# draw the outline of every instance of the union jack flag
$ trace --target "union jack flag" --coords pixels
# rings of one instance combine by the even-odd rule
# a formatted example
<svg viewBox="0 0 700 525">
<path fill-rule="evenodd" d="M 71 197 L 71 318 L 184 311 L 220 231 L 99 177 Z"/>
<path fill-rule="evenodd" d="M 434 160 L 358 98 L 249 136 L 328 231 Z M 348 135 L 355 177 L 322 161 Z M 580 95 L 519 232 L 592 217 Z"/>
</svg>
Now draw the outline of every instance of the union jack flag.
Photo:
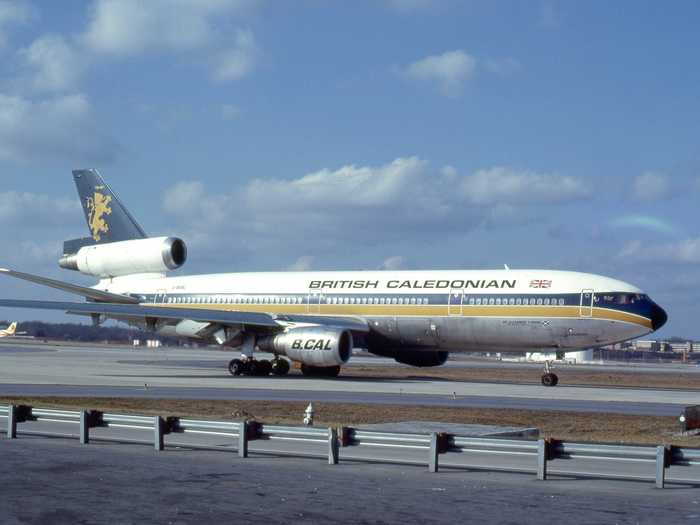
<svg viewBox="0 0 700 525">
<path fill-rule="evenodd" d="M 549 280 L 532 280 L 530 283 L 530 287 L 533 288 L 550 288 L 553 281 Z"/>
</svg>

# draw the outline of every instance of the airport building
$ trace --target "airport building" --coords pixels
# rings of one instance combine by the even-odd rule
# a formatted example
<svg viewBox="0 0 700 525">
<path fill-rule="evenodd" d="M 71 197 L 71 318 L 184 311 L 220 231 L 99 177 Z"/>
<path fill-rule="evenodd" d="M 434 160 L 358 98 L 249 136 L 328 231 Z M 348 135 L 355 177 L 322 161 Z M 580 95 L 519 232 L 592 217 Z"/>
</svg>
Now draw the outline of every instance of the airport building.
<svg viewBox="0 0 700 525">
<path fill-rule="evenodd" d="M 646 340 L 637 340 L 629 343 L 629 348 L 636 351 L 667 352 L 680 354 L 687 353 L 700 352 L 700 342 L 686 341 L 676 341 L 670 342 L 666 341 Z"/>
</svg>

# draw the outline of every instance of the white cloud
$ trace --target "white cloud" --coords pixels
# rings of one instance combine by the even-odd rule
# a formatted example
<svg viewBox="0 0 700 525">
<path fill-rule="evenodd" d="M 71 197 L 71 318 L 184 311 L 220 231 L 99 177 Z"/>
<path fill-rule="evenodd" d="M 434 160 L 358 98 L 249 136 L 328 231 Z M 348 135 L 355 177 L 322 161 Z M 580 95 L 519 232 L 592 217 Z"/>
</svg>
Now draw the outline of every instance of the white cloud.
<svg viewBox="0 0 700 525">
<path fill-rule="evenodd" d="M 312 269 L 315 258 L 312 256 L 300 256 L 293 264 L 288 267 L 288 270 L 293 271 L 308 271 Z"/>
<path fill-rule="evenodd" d="M 455 96 L 459 94 L 465 82 L 471 78 L 475 73 L 478 61 L 472 56 L 463 50 L 454 50 L 438 55 L 429 56 L 408 65 L 403 71 L 406 76 L 412 79 L 437 83 L 442 94 L 449 96 Z"/>
<path fill-rule="evenodd" d="M 36 40 L 27 48 L 20 51 L 20 55 L 28 67 L 33 70 L 31 76 L 31 83 L 33 88 L 39 91 L 62 91 L 73 87 L 80 78 L 86 64 L 85 57 L 81 57 L 71 45 L 60 35 L 46 35 Z"/>
<path fill-rule="evenodd" d="M 482 205 L 495 204 L 560 203 L 580 199 L 586 197 L 591 194 L 582 181 L 574 177 L 549 174 L 543 174 L 525 170 L 517 170 L 501 167 L 495 167 L 490 169 L 480 170 L 471 175 L 465 177 L 462 181 L 461 189 L 466 199 L 473 204 Z"/>
<path fill-rule="evenodd" d="M 61 255 L 62 241 L 53 241 L 39 242 L 32 240 L 25 240 L 20 242 L 18 246 L 19 252 L 16 256 L 23 264 L 27 262 L 34 263 L 44 263 L 47 261 L 56 261 Z"/>
<path fill-rule="evenodd" d="M 247 75 L 253 70 L 259 54 L 259 50 L 257 46 L 253 35 L 251 31 L 238 30 L 236 36 L 235 45 L 219 54 L 213 69 L 213 76 L 216 80 L 221 81 L 237 80 Z"/>
<path fill-rule="evenodd" d="M 163 200 L 164 211 L 177 215 L 181 214 L 186 215 L 190 215 L 198 209 L 205 196 L 205 189 L 204 184 L 198 181 L 183 181 L 176 184 L 165 192 Z"/>
<path fill-rule="evenodd" d="M 491 73 L 502 76 L 508 76 L 519 72 L 522 68 L 520 62 L 513 58 L 507 57 L 509 58 L 487 59 L 484 64 L 485 69 Z"/>
<path fill-rule="evenodd" d="M 388 165 L 377 167 L 359 167 L 352 165 L 345 166 L 333 171 L 327 169 L 308 174 L 300 178 L 291 180 L 275 179 L 253 179 L 246 189 L 246 200 L 253 207 L 264 206 L 268 204 L 287 206 L 291 202 L 300 205 L 328 208 L 342 205 L 363 208 L 381 207 L 399 201 L 419 183 L 425 172 L 426 163 L 416 157 L 397 159 Z"/>
<path fill-rule="evenodd" d="M 696 264 L 700 263 L 700 237 L 696 238 L 689 238 L 670 243 L 662 244 L 647 244 L 637 240 L 631 241 L 626 244 L 619 253 L 619 257 L 625 259 L 632 259 L 639 261 L 686 264 Z"/>
<path fill-rule="evenodd" d="M 254 179 L 229 194 L 205 194 L 205 187 L 197 182 L 179 183 L 165 193 L 164 210 L 212 233 L 212 238 L 221 237 L 240 244 L 268 242 L 272 245 L 302 243 L 317 238 L 314 249 L 322 250 L 322 244 L 388 241 L 405 239 L 408 231 L 412 238 L 431 238 L 470 231 L 481 225 L 495 226 L 518 215 L 517 210 L 528 206 L 559 203 L 583 198 L 589 195 L 580 181 L 573 178 L 500 168 L 479 171 L 471 175 L 461 175 L 453 168 L 432 169 L 427 162 L 416 157 L 404 157 L 380 166 L 344 166 L 334 170 L 324 169 L 293 179 Z"/>
<path fill-rule="evenodd" d="M 107 161 L 114 155 L 116 148 L 115 144 L 105 136 L 94 120 L 89 100 L 83 94 L 74 94 L 55 97 L 40 101 L 35 101 L 25 98 L 0 94 L 0 159 L 25 162 L 50 158 L 68 159 L 75 164 L 94 161 L 101 162 Z"/>
<path fill-rule="evenodd" d="M 260 50 L 250 30 L 233 30 L 223 25 L 230 15 L 238 14 L 257 4 L 259 0 L 150 0 L 146 2 L 139 0 L 96 0 L 92 8 L 88 27 L 81 39 L 87 48 L 94 53 L 118 56 L 132 56 L 148 53 L 166 53 L 201 52 L 212 58 L 200 60 L 209 65 L 213 79 L 220 81 L 237 80 L 247 75 L 254 69 Z"/>
<path fill-rule="evenodd" d="M 86 44 L 95 52 L 122 55 L 132 55 L 148 51 L 169 50 L 179 51 L 197 49 L 209 45 L 217 35 L 215 24 L 217 17 L 241 11 L 256 2 L 249 0 L 149 0 L 145 2 L 141 0 L 97 0 L 92 7 L 89 26 L 84 36 Z"/>
<path fill-rule="evenodd" d="M 651 201 L 667 197 L 670 193 L 670 181 L 668 176 L 661 173 L 651 172 L 647 172 L 634 178 L 633 185 L 633 194 L 634 198 L 644 201 Z"/>
<path fill-rule="evenodd" d="M 35 11 L 33 7 L 27 2 L 23 0 L 0 0 L 0 49 L 6 44 L 7 40 L 6 32 L 9 27 L 26 23 L 34 17 Z"/>
<path fill-rule="evenodd" d="M 57 215 L 73 216 L 81 211 L 77 199 L 54 198 L 47 195 L 27 192 L 6 191 L 0 193 L 0 220 L 4 223 L 19 221 L 23 224 L 38 220 L 44 221 L 49 216 L 55 221 Z"/>
<path fill-rule="evenodd" d="M 400 270 L 405 268 L 405 262 L 404 257 L 400 256 L 392 256 L 383 261 L 382 265 L 380 266 L 380 270 L 386 270 L 393 271 Z"/>
<path fill-rule="evenodd" d="M 240 116 L 241 111 L 237 106 L 229 104 L 225 104 L 221 106 L 220 112 L 222 120 L 234 120 Z"/>
</svg>

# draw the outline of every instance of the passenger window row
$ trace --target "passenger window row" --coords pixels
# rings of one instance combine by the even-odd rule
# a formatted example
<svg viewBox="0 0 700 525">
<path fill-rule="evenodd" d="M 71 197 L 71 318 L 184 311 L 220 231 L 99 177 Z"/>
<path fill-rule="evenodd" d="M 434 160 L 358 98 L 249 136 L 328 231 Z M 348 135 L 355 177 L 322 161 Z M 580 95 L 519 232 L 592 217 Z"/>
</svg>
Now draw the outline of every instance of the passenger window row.
<svg viewBox="0 0 700 525">
<path fill-rule="evenodd" d="M 564 306 L 565 302 L 564 298 L 550 298 L 546 297 L 530 298 L 507 298 L 493 297 L 475 298 L 471 297 L 466 304 L 471 305 L 543 305 L 547 306 L 552 305 Z"/>
<path fill-rule="evenodd" d="M 383 297 L 379 298 L 375 297 L 330 297 L 325 299 L 325 304 L 352 304 L 385 305 L 425 305 L 429 304 L 429 298 L 401 297 Z"/>
<path fill-rule="evenodd" d="M 166 302 L 172 304 L 301 304 L 304 302 L 302 297 L 239 297 L 215 296 L 200 296 L 198 297 L 167 297 Z"/>
<path fill-rule="evenodd" d="M 198 296 L 194 297 L 166 297 L 165 302 L 169 304 L 275 304 L 286 305 L 305 304 L 304 297 L 298 296 L 286 296 L 282 297 L 274 296 L 245 297 L 233 296 Z M 344 305 L 426 305 L 430 304 L 429 298 L 424 297 L 327 297 L 320 300 L 325 304 Z M 471 297 L 463 303 L 468 306 L 493 305 L 542 305 L 546 306 L 553 305 L 563 306 L 566 301 L 562 298 L 551 298 L 547 297 L 531 298 Z M 311 297 L 311 305 L 318 304 L 318 297 Z"/>
</svg>

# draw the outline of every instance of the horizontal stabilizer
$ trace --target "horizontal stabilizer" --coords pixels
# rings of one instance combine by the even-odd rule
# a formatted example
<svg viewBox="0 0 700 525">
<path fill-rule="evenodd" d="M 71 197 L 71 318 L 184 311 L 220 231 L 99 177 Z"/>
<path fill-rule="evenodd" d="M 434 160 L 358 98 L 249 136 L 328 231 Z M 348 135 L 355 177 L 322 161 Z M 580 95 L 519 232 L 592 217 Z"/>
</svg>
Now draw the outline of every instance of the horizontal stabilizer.
<svg viewBox="0 0 700 525">
<path fill-rule="evenodd" d="M 124 304 L 139 304 L 139 299 L 125 295 L 111 293 L 60 281 L 6 269 L 0 267 L 0 275 L 6 275 L 38 284 L 46 286 L 84 297 L 92 300 L 104 302 Z"/>
<path fill-rule="evenodd" d="M 95 242 L 92 237 L 87 237 L 83 238 L 75 239 L 64 241 L 63 246 L 63 256 L 77 254 L 80 249 L 86 246 L 91 246 L 95 244 Z"/>
</svg>

